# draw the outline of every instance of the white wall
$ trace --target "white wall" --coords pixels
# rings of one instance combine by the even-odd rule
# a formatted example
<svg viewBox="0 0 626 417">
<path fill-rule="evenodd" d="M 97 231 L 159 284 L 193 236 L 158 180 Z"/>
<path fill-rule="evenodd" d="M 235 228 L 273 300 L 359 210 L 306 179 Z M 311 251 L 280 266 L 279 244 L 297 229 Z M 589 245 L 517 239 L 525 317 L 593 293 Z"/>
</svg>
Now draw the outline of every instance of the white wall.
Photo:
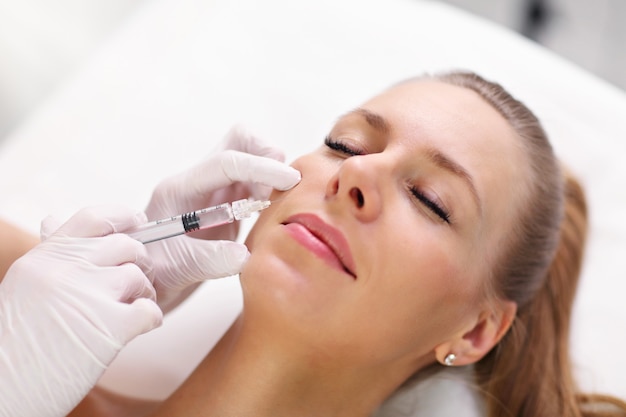
<svg viewBox="0 0 626 417">
<path fill-rule="evenodd" d="M 626 90 L 626 0 L 544 0 L 550 13 L 550 17 L 544 30 L 539 33 L 537 40 L 560 55 L 619 87 Z M 478 15 L 482 16 L 515 30 L 520 30 L 523 18 L 521 14 L 527 0 L 438 0 L 446 3 L 454 5 Z"/>
<path fill-rule="evenodd" d="M 554 3 L 555 15 L 552 23 L 540 39 L 541 43 L 592 72 L 626 90 L 626 0 L 550 0 Z"/>
<path fill-rule="evenodd" d="M 38 0 L 0 0 L 0 138 L 6 135 L 7 131 L 33 109 L 49 92 L 70 75 L 99 43 L 139 4 L 146 0 L 58 0 L 54 1 Z"/>
</svg>

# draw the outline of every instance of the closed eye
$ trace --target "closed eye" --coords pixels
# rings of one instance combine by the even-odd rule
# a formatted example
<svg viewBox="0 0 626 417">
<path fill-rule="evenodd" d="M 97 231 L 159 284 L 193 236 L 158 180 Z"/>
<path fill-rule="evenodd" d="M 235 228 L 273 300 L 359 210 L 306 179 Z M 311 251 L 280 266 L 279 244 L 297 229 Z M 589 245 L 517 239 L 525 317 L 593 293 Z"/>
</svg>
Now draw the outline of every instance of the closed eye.
<svg viewBox="0 0 626 417">
<path fill-rule="evenodd" d="M 433 213 L 437 216 L 443 221 L 450 224 L 450 216 L 449 212 L 438 203 L 428 198 L 425 194 L 415 187 L 411 187 L 410 191 L 417 200 Z"/>
<path fill-rule="evenodd" d="M 349 156 L 356 156 L 365 154 L 362 151 L 355 149 L 349 146 L 343 142 L 332 139 L 330 136 L 327 136 L 324 141 L 324 144 L 329 148 L 333 150 Z"/>
</svg>

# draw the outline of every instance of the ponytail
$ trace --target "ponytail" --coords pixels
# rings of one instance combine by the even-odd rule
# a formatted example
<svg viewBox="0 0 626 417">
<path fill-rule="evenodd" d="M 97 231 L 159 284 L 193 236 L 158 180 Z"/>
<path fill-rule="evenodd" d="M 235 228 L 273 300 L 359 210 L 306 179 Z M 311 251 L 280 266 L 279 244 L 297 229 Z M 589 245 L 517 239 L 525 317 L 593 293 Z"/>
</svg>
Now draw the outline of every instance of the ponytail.
<svg viewBox="0 0 626 417">
<path fill-rule="evenodd" d="M 579 395 L 575 385 L 570 361 L 569 344 L 571 314 L 581 267 L 587 230 L 587 208 L 584 193 L 580 185 L 574 177 L 566 172 L 564 180 L 564 215 L 560 227 L 560 238 L 556 252 L 543 284 L 532 299 L 518 311 L 518 316 L 508 334 L 497 347 L 476 366 L 478 381 L 486 395 L 488 413 L 489 417 L 532 417 L 551 416 L 574 417 L 625 416 L 626 404 L 619 400 L 604 396 Z M 602 402 L 601 412 L 592 409 Z"/>
</svg>

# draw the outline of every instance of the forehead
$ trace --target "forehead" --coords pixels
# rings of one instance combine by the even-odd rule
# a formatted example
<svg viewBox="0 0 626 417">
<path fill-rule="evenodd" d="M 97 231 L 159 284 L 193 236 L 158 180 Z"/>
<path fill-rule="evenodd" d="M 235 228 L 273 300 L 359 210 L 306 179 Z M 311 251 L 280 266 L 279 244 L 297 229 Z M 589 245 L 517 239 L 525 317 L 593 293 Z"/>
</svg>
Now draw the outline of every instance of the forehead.
<svg viewBox="0 0 626 417">
<path fill-rule="evenodd" d="M 409 147 L 422 148 L 426 146 L 437 149 L 456 158 L 478 174 L 482 171 L 490 171 L 479 168 L 494 164 L 493 169 L 500 168 L 503 174 L 510 170 L 505 167 L 511 164 L 501 164 L 502 160 L 518 162 L 518 169 L 525 161 L 525 154 L 522 142 L 513 129 L 500 113 L 475 92 L 471 90 L 437 81 L 421 80 L 400 84 L 367 101 L 357 110 L 344 117 L 361 124 L 385 137 L 387 141 L 398 142 Z"/>
<path fill-rule="evenodd" d="M 388 122 L 396 134 L 420 134 L 423 139 L 445 138 L 453 134 L 456 142 L 473 139 L 474 145 L 480 145 L 482 141 L 495 145 L 490 139 L 496 137 L 503 138 L 497 142 L 503 145 L 512 143 L 515 133 L 504 118 L 496 110 L 474 91 L 442 82 L 430 80 L 418 80 L 404 83 L 393 87 L 367 101 L 362 107 L 379 115 Z"/>
</svg>

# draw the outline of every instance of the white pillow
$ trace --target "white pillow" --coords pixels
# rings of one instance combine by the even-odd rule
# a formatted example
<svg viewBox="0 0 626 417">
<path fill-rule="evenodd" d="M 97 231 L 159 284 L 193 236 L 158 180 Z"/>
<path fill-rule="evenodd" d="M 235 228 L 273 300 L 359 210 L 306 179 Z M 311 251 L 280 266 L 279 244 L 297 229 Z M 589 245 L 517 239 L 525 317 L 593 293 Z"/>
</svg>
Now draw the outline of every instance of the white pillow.
<svg viewBox="0 0 626 417">
<path fill-rule="evenodd" d="M 485 415 L 486 409 L 484 402 L 475 386 L 473 375 L 473 366 L 453 368 L 446 368 L 432 375 L 427 376 L 399 389 L 374 413 L 371 417 L 449 417 L 453 416 L 474 417 L 481 417 Z"/>
</svg>

